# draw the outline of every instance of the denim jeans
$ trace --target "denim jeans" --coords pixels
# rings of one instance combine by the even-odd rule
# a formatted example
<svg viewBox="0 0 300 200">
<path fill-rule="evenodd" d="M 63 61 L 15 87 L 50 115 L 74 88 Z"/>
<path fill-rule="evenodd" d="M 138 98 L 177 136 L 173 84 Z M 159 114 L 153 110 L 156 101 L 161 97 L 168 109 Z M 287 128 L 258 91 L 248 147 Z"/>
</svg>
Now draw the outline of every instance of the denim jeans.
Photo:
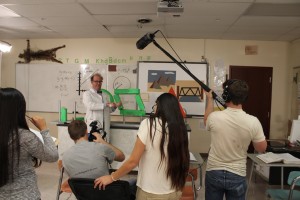
<svg viewBox="0 0 300 200">
<path fill-rule="evenodd" d="M 214 170 L 212 171 L 208 171 L 206 172 L 205 183 L 205 199 L 208 200 L 223 200 L 224 194 L 226 198 L 226 200 L 245 200 L 246 190 L 247 188 L 246 177 L 243 177 L 225 170 Z"/>
</svg>

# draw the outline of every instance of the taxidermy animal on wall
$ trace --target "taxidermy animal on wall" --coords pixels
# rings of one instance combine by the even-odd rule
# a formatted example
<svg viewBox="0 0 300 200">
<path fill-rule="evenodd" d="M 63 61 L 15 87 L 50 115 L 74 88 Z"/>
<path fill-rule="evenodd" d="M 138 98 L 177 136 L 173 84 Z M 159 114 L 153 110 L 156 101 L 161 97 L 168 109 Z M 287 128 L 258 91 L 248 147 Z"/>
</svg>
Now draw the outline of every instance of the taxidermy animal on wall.
<svg viewBox="0 0 300 200">
<path fill-rule="evenodd" d="M 30 49 L 30 42 L 31 41 L 27 40 L 27 49 L 24 50 L 24 53 L 21 53 L 19 54 L 19 58 L 23 58 L 24 60 L 24 62 L 20 61 L 17 63 L 29 63 L 33 60 L 45 60 L 55 62 L 62 63 L 61 61 L 56 59 L 56 51 L 59 49 L 67 47 L 65 45 L 50 49 L 46 50 L 42 50 L 34 51 Z"/>
</svg>

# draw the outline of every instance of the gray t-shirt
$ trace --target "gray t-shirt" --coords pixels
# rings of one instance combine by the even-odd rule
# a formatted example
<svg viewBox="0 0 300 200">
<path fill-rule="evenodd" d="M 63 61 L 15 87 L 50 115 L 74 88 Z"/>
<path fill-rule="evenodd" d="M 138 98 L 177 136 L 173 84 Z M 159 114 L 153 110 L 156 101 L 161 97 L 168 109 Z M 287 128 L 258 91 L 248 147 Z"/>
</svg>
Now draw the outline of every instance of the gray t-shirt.
<svg viewBox="0 0 300 200">
<path fill-rule="evenodd" d="M 114 160 L 115 156 L 115 152 L 107 145 L 94 142 L 82 141 L 78 141 L 77 143 L 65 152 L 62 159 L 64 167 L 69 177 L 84 178 L 98 178 L 99 176 L 108 175 L 109 173 L 108 167 L 108 163 L 110 163 Z"/>
</svg>

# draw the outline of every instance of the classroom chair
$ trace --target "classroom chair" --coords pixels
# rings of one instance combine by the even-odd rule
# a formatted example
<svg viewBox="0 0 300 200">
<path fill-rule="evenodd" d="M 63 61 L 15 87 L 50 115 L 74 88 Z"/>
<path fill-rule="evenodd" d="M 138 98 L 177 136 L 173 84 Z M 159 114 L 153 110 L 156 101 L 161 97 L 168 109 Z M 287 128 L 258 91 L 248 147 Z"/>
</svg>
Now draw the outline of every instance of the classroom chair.
<svg viewBox="0 0 300 200">
<path fill-rule="evenodd" d="M 78 200 L 130 200 L 130 189 L 129 184 L 127 181 L 119 180 L 114 182 L 110 184 L 105 187 L 105 190 L 99 190 L 99 188 L 94 188 L 94 179 L 84 178 L 70 178 L 68 181 L 73 193 Z"/>
<path fill-rule="evenodd" d="M 63 192 L 70 193 L 72 193 L 71 188 L 69 186 L 67 181 L 66 180 L 63 184 L 62 180 L 63 182 L 64 167 L 62 167 L 61 162 L 58 162 L 58 167 L 60 171 L 60 175 L 59 180 L 57 191 L 56 200 L 59 200 L 60 196 Z"/>
<path fill-rule="evenodd" d="M 288 183 L 290 186 L 290 188 L 288 189 L 268 189 L 267 192 L 269 199 L 274 200 L 299 200 L 300 198 L 300 192 L 299 190 L 295 190 L 295 186 L 300 186 L 300 171 L 291 171 L 288 178 Z"/>
<path fill-rule="evenodd" d="M 196 200 L 197 195 L 197 191 L 195 183 L 196 179 L 197 181 L 198 173 L 198 168 L 189 169 L 188 175 L 186 179 L 186 183 L 184 187 L 182 192 L 182 196 L 180 200 Z"/>
</svg>

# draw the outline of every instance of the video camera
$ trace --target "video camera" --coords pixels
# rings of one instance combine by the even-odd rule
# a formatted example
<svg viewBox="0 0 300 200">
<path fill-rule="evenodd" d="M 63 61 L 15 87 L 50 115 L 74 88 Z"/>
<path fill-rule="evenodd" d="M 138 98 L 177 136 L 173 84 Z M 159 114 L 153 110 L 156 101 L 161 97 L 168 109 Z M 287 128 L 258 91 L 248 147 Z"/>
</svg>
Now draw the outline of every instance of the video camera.
<svg viewBox="0 0 300 200">
<path fill-rule="evenodd" d="M 96 138 L 92 133 L 96 132 L 100 134 L 102 137 L 102 139 L 105 139 L 106 135 L 106 132 L 103 130 L 102 125 L 99 121 L 95 120 L 96 121 L 92 121 L 89 125 L 91 128 L 91 129 L 88 135 L 88 141 L 92 142 L 95 138 L 96 140 Z"/>
</svg>

